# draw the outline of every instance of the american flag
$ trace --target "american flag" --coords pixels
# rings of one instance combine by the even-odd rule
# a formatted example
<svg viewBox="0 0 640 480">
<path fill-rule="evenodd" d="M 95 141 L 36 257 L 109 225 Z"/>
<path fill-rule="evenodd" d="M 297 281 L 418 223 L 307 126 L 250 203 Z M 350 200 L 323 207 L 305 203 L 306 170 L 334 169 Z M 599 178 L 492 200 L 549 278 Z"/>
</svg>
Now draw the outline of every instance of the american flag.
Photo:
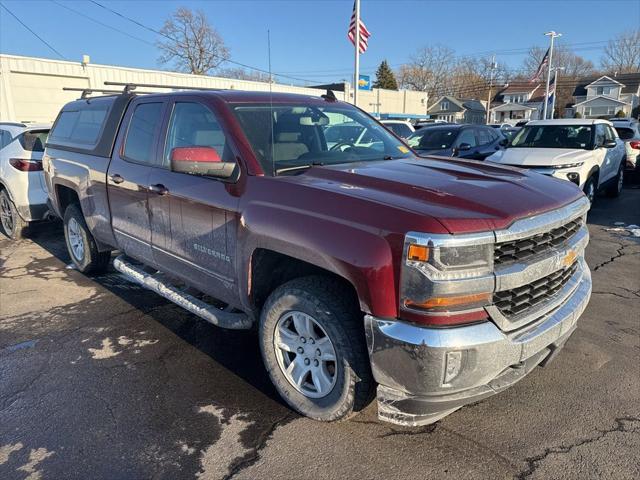
<svg viewBox="0 0 640 480">
<path fill-rule="evenodd" d="M 360 36 L 359 35 L 360 45 L 358 46 L 359 52 L 361 54 L 365 52 L 368 46 L 368 39 L 371 35 L 367 29 L 364 23 L 360 20 L 359 22 Z M 348 38 L 355 47 L 356 37 L 356 3 L 354 2 L 353 12 L 351 17 L 348 32 Z"/>
<path fill-rule="evenodd" d="M 549 57 L 550 49 L 548 49 L 545 54 L 537 70 L 533 76 L 530 80 L 530 82 L 536 82 L 540 80 L 544 71 L 547 66 L 549 61 Z"/>
<path fill-rule="evenodd" d="M 552 97 L 555 93 L 556 87 L 556 79 L 557 73 L 554 73 L 554 75 L 551 81 L 550 80 L 548 96 L 548 97 L 550 101 Z"/>
</svg>

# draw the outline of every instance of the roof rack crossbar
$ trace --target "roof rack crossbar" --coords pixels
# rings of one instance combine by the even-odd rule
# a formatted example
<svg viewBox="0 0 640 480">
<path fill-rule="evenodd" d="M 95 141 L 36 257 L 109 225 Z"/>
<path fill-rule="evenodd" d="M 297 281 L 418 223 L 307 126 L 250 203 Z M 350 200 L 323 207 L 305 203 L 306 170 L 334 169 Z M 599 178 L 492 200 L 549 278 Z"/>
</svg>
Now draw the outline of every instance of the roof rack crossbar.
<svg viewBox="0 0 640 480">
<path fill-rule="evenodd" d="M 73 91 L 82 92 L 80 98 L 84 99 L 88 97 L 88 95 L 95 93 L 110 94 L 114 94 L 119 95 L 123 93 L 123 90 L 103 89 L 84 88 L 78 87 L 63 87 L 63 91 Z M 154 92 L 135 92 L 138 94 L 148 94 Z"/>
<path fill-rule="evenodd" d="M 218 88 L 196 87 L 192 86 L 176 85 L 148 84 L 120 82 L 106 81 L 105 80 L 104 85 L 113 86 L 120 86 L 124 87 L 124 93 L 129 93 L 134 90 L 138 87 L 155 88 L 166 88 L 188 90 L 207 90 L 214 91 L 223 90 L 225 89 Z"/>
</svg>

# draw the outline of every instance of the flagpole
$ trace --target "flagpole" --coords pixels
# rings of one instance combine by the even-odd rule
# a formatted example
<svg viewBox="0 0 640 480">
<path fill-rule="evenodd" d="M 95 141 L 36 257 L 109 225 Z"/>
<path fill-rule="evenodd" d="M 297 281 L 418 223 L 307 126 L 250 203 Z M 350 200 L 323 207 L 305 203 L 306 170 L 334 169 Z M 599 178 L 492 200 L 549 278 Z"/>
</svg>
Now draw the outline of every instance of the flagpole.
<svg viewBox="0 0 640 480">
<path fill-rule="evenodd" d="M 551 119 L 554 119 L 555 105 L 558 89 L 558 77 L 560 68 L 556 68 L 555 70 L 554 77 L 554 89 L 552 101 L 551 106 Z"/>
<path fill-rule="evenodd" d="M 544 100 L 543 115 L 543 119 L 547 119 L 548 102 L 550 81 L 551 75 L 553 56 L 554 39 L 563 35 L 554 31 L 546 32 L 544 36 L 550 36 L 549 61 L 547 67 L 547 74 L 545 95 Z"/>
<path fill-rule="evenodd" d="M 360 34 L 360 0 L 355 0 L 355 51 L 354 74 L 354 81 L 353 104 L 357 106 L 358 97 L 359 67 L 359 56 Z"/>
</svg>

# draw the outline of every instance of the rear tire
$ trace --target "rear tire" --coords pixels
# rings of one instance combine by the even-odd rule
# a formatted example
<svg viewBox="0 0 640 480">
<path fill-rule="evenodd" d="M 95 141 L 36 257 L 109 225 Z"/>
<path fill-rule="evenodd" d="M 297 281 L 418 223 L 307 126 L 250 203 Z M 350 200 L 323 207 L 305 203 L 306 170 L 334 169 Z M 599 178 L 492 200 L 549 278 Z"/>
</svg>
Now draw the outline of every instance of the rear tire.
<svg viewBox="0 0 640 480">
<path fill-rule="evenodd" d="M 618 197 L 622 191 L 624 180 L 624 172 L 625 162 L 624 159 L 621 163 L 616 176 L 611 183 L 607 188 L 606 192 L 607 196 L 614 198 Z"/>
<path fill-rule="evenodd" d="M 14 204 L 11 200 L 8 193 L 4 188 L 0 192 L 0 223 L 3 233 L 9 238 L 15 241 L 23 238 L 27 231 L 28 224 L 19 214 Z"/>
<path fill-rule="evenodd" d="M 590 176 L 583 188 L 583 192 L 587 197 L 590 203 L 593 204 L 596 195 L 597 189 L 597 181 L 598 177 L 594 174 L 594 175 Z"/>
<path fill-rule="evenodd" d="M 71 204 L 66 209 L 64 215 L 64 229 L 65 239 L 69 255 L 76 269 L 83 273 L 99 273 L 105 271 L 109 263 L 111 256 L 111 252 L 99 252 L 95 241 L 87 226 L 82 212 L 77 204 Z"/>
<path fill-rule="evenodd" d="M 363 325 L 363 319 L 357 303 L 333 280 L 319 276 L 312 276 L 292 280 L 278 287 L 268 298 L 262 310 L 259 329 L 260 345 L 265 366 L 278 392 L 289 406 L 301 414 L 319 421 L 335 421 L 347 419 L 371 402 L 374 385 L 370 367 Z"/>
</svg>

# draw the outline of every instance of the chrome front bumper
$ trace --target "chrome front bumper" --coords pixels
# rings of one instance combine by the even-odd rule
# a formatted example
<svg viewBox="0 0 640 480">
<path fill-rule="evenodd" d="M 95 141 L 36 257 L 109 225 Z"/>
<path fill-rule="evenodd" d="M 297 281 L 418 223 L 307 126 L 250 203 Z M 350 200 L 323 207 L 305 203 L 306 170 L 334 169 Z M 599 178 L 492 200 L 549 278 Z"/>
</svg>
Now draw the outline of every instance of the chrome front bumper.
<svg viewBox="0 0 640 480">
<path fill-rule="evenodd" d="M 576 327 L 576 322 L 585 309 L 591 294 L 591 276 L 587 265 L 581 257 L 575 277 L 574 285 L 563 301 L 527 325 L 512 331 L 503 331 L 490 321 L 456 328 L 426 328 L 399 321 L 385 320 L 366 315 L 365 328 L 373 375 L 379 385 L 377 394 L 379 417 L 383 420 L 402 425 L 412 426 L 433 423 L 464 405 L 497 393 L 517 382 L 538 365 L 547 363 L 564 344 Z"/>
</svg>

